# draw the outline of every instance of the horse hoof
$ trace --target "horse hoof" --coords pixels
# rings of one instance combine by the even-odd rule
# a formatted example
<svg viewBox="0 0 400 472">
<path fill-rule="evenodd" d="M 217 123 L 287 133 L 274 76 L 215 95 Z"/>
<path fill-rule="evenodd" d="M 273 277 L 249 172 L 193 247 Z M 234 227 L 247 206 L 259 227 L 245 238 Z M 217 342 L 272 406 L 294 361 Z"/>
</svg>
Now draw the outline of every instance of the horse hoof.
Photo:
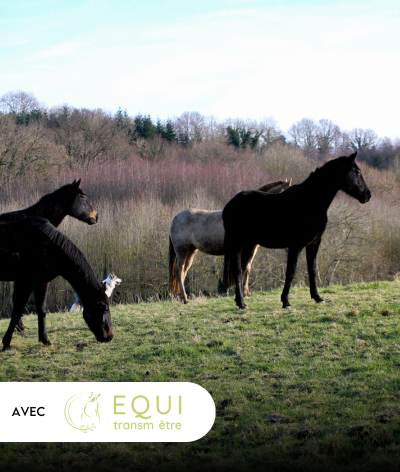
<svg viewBox="0 0 400 472">
<path fill-rule="evenodd" d="M 325 304 L 325 301 L 321 299 L 322 300 L 317 300 L 316 302 L 320 304 Z"/>
<path fill-rule="evenodd" d="M 22 332 L 22 333 L 26 331 L 26 327 L 21 321 L 21 323 L 16 325 L 16 329 L 18 332 Z"/>
<path fill-rule="evenodd" d="M 246 309 L 247 308 L 247 304 L 242 304 L 244 305 L 239 305 L 239 308 L 242 309 Z"/>
<path fill-rule="evenodd" d="M 9 345 L 7 346 L 3 346 L 2 352 L 4 352 L 8 350 L 11 350 L 11 346 Z"/>
<path fill-rule="evenodd" d="M 290 304 L 286 304 L 285 306 L 284 304 L 282 308 L 285 309 L 291 308 L 291 305 Z"/>
<path fill-rule="evenodd" d="M 184 304 L 188 304 L 190 302 L 188 300 L 184 300 L 183 302 Z"/>
<path fill-rule="evenodd" d="M 41 342 L 46 346 L 51 346 L 51 342 L 48 340 L 42 341 L 44 340 L 38 340 Z"/>
</svg>

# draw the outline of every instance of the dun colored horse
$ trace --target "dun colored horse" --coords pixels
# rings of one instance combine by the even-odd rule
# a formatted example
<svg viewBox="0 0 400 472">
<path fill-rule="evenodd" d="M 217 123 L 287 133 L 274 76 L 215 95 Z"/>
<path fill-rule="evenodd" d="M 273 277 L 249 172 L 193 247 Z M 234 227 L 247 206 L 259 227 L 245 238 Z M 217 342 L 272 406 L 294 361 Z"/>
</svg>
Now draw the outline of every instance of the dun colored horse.
<svg viewBox="0 0 400 472">
<path fill-rule="evenodd" d="M 87 201 L 85 193 L 80 187 L 81 179 L 74 181 L 70 184 L 65 185 L 53 192 L 44 196 L 35 204 L 25 209 L 6 213 L 0 215 L 0 221 L 17 221 L 32 216 L 36 216 L 48 219 L 54 227 L 58 228 L 66 216 L 69 215 L 90 225 L 97 223 L 98 219 L 98 213 L 91 204 Z M 20 331 L 24 331 L 25 327 L 21 319 L 16 328 Z M 46 284 L 40 289 L 46 299 L 48 284 Z"/>
<path fill-rule="evenodd" d="M 9 349 L 13 332 L 20 320 L 24 308 L 32 291 L 35 292 L 36 305 L 38 318 L 39 341 L 46 345 L 50 345 L 46 331 L 46 320 L 45 293 L 43 289 L 52 280 L 59 275 L 66 279 L 78 293 L 84 307 L 83 314 L 85 321 L 99 342 L 110 342 L 114 335 L 109 308 L 109 301 L 105 291 L 106 287 L 98 281 L 90 265 L 82 253 L 70 240 L 51 225 L 47 220 L 37 217 L 29 217 L 23 220 L 14 222 L 0 222 L 0 281 L 14 281 L 13 306 L 11 320 L 7 331 L 3 339 L 3 351 Z"/>
<path fill-rule="evenodd" d="M 184 281 L 196 255 L 199 250 L 205 254 L 221 256 L 224 255 L 224 230 L 222 218 L 222 210 L 212 211 L 197 209 L 188 209 L 175 216 L 170 225 L 169 236 L 169 273 L 170 289 L 175 293 L 180 294 L 181 299 L 184 303 L 188 303 L 187 297 L 184 286 Z M 262 192 L 277 193 L 282 192 L 291 185 L 291 181 L 287 182 L 280 180 L 266 185 L 257 190 Z M 254 258 L 257 250 L 256 246 L 247 268 L 247 276 L 244 289 L 245 295 L 250 295 L 248 284 L 252 261 Z"/>
<path fill-rule="evenodd" d="M 288 294 L 294 277 L 300 252 L 305 246 L 310 285 L 311 298 L 320 303 L 324 302 L 318 293 L 316 282 L 317 256 L 320 243 L 328 221 L 327 211 L 338 191 L 342 191 L 364 203 L 370 200 L 371 194 L 355 161 L 357 152 L 347 157 L 343 156 L 330 161 L 318 168 L 301 184 L 292 186 L 282 194 L 270 195 L 257 191 L 240 192 L 223 209 L 223 219 L 225 230 L 225 240 L 224 283 L 229 286 L 236 285 L 236 304 L 243 310 L 246 306 L 243 299 L 243 275 L 257 245 L 269 248 L 289 248 L 285 283 L 281 298 L 284 308 L 290 307 Z"/>
</svg>

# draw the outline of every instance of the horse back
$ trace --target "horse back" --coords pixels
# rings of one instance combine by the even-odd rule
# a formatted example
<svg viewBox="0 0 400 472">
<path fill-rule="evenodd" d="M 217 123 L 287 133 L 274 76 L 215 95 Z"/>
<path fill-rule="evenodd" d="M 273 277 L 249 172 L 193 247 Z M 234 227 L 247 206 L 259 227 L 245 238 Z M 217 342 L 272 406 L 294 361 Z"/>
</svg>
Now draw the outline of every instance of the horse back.
<svg viewBox="0 0 400 472">
<path fill-rule="evenodd" d="M 327 220 L 326 213 L 315 216 L 296 190 L 294 186 L 283 193 L 274 195 L 256 191 L 245 191 L 238 194 L 227 204 L 223 211 L 223 218 L 225 230 L 236 235 L 241 240 L 245 239 L 252 243 L 271 248 L 284 248 L 296 245 L 303 247 L 322 235 L 326 227 Z"/>
<path fill-rule="evenodd" d="M 1 214 L 0 215 L 0 221 L 18 221 L 23 219 L 27 216 L 24 210 L 18 210 L 16 211 L 9 212 Z"/>
</svg>

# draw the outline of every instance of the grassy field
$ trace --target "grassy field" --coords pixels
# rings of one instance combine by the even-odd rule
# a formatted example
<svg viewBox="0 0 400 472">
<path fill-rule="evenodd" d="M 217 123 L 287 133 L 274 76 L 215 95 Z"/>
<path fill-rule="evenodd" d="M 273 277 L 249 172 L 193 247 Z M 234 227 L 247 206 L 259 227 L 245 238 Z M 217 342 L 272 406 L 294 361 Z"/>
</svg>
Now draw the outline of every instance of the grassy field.
<svg viewBox="0 0 400 472">
<path fill-rule="evenodd" d="M 113 444 L 47 443 L 1 444 L 0 469 L 63 470 L 140 470 L 144 469 L 205 471 L 210 470 L 344 470 L 400 470 L 400 285 L 396 282 L 336 286 L 320 290 L 327 304 L 318 306 L 309 298 L 308 288 L 298 287 L 291 291 L 291 310 L 282 310 L 279 291 L 258 292 L 248 299 L 249 308 L 243 312 L 237 309 L 231 297 L 193 299 L 188 306 L 175 301 L 112 306 L 115 339 L 109 344 L 99 344 L 85 325 L 80 314 L 61 313 L 48 315 L 48 331 L 52 346 L 47 348 L 38 343 L 36 317 L 32 315 L 23 318 L 30 331 L 25 335 L 14 334 L 12 350 L 1 354 L 0 381 L 188 381 L 198 383 L 210 392 L 216 404 L 217 415 L 214 427 L 204 438 L 193 443 Z M 0 332 L 5 333 L 8 321 L 0 320 Z"/>
</svg>

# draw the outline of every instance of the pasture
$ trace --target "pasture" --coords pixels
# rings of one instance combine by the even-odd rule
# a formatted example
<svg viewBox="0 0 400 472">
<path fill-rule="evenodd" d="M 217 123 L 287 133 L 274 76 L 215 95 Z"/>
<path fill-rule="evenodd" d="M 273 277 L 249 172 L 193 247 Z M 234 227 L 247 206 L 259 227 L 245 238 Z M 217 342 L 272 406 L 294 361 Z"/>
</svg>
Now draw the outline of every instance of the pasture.
<svg viewBox="0 0 400 472">
<path fill-rule="evenodd" d="M 398 281 L 323 287 L 320 292 L 327 304 L 318 306 L 310 297 L 308 287 L 293 287 L 291 294 L 292 309 L 281 309 L 280 290 L 256 292 L 247 301 L 249 307 L 246 311 L 235 308 L 232 297 L 191 299 L 188 305 L 173 301 L 112 306 L 111 310 L 115 336 L 111 343 L 98 344 L 80 314 L 66 312 L 48 315 L 47 329 L 53 345 L 46 347 L 37 341 L 37 321 L 34 315 L 24 316 L 28 334 L 15 333 L 11 350 L 1 354 L 0 381 L 136 381 L 185 381 L 199 383 L 212 394 L 217 408 L 217 417 L 213 428 L 204 438 L 193 443 L 113 444 L 47 443 L 1 444 L 0 469 L 60 470 L 64 468 L 76 470 L 144 470 L 281 470 L 285 468 L 295 471 L 332 470 L 398 470 L 400 466 L 400 287 Z M 0 332 L 6 332 L 8 320 L 0 320 Z"/>
</svg>

